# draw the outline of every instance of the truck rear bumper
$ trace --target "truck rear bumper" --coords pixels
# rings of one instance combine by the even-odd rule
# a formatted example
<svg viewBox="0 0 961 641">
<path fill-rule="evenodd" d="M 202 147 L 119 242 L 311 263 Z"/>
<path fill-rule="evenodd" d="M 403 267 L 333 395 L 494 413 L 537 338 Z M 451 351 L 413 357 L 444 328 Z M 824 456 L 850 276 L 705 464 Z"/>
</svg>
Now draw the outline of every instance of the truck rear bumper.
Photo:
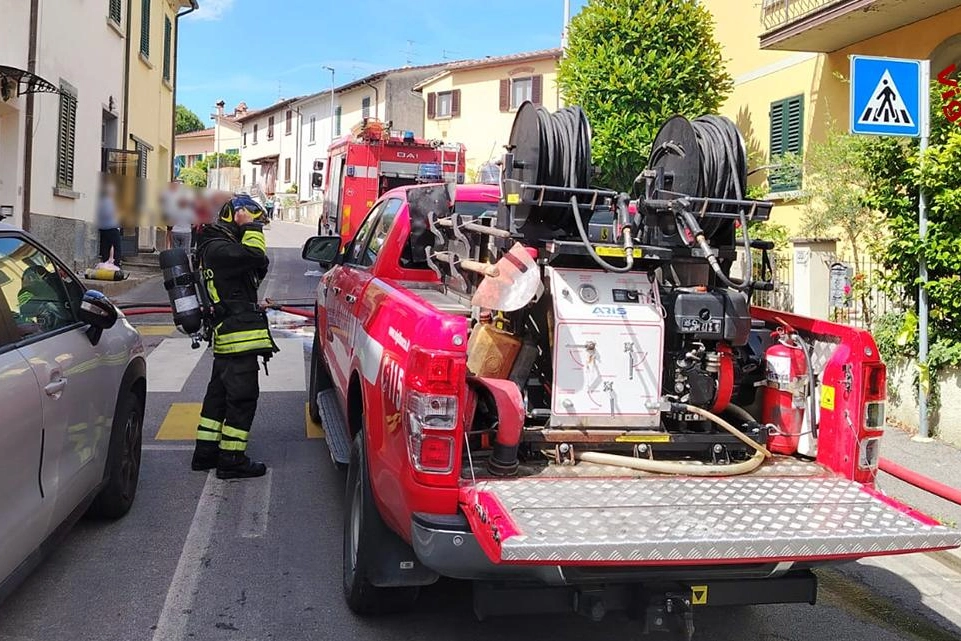
<svg viewBox="0 0 961 641">
<path fill-rule="evenodd" d="M 423 565 L 443 576 L 456 579 L 482 581 L 513 581 L 553 586 L 587 585 L 612 583 L 626 584 L 674 581 L 737 580 L 769 579 L 781 577 L 791 572 L 809 568 L 812 564 L 778 563 L 745 563 L 712 565 L 673 565 L 651 566 L 614 565 L 508 564 L 492 562 L 483 550 L 464 515 L 442 515 L 415 513 L 412 522 L 412 548 Z"/>
</svg>

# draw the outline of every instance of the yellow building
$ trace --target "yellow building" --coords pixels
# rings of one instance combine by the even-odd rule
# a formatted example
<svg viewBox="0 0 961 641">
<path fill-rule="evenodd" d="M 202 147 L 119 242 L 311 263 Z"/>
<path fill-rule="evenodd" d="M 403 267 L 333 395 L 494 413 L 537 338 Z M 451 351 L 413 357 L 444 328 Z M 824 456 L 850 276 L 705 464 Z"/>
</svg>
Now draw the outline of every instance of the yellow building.
<svg viewBox="0 0 961 641">
<path fill-rule="evenodd" d="M 560 98 L 556 80 L 561 49 L 550 49 L 538 51 L 452 63 L 414 87 L 425 96 L 425 138 L 463 143 L 466 148 L 466 161 L 469 176 L 484 163 L 499 158 L 508 140 L 515 112 L 522 102 L 530 100 L 553 111 L 560 106 Z"/>
<path fill-rule="evenodd" d="M 148 208 L 142 213 L 155 216 L 160 190 L 172 179 L 173 161 L 177 29 L 179 18 L 198 8 L 197 0 L 131 0 L 127 3 L 130 9 L 125 26 L 127 54 L 125 69 L 126 74 L 122 150 L 136 152 L 138 177 L 146 181 L 146 197 L 142 202 Z M 136 249 L 149 251 L 157 247 L 154 226 L 158 221 L 154 219 L 151 224 L 140 224 Z M 132 245 L 133 237 L 124 241 Z M 127 246 L 125 252 L 134 248 Z"/>
<path fill-rule="evenodd" d="M 907 2 L 900 0 L 877 0 L 867 3 L 862 0 L 762 0 L 725 0 L 706 3 L 716 19 L 716 33 L 735 84 L 733 93 L 721 111 L 736 121 L 752 153 L 752 167 L 765 164 L 783 152 L 805 153 L 812 141 L 822 140 L 832 120 L 841 131 L 849 127 L 849 56 L 855 54 L 931 60 L 932 77 L 951 62 L 961 62 L 961 0 L 934 0 L 926 2 Z M 796 199 L 803 191 L 803 176 L 799 182 L 760 171 L 752 180 L 768 180 L 769 198 L 780 201 L 773 219 L 797 232 L 803 211 Z M 755 16 L 761 26 L 745 30 L 745 16 Z"/>
</svg>

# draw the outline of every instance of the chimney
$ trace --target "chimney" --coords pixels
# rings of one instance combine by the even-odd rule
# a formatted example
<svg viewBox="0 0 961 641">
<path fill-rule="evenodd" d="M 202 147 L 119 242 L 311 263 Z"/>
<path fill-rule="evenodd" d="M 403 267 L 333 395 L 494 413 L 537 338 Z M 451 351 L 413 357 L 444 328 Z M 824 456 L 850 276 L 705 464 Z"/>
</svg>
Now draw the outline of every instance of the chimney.
<svg viewBox="0 0 961 641">
<path fill-rule="evenodd" d="M 216 104 L 217 112 L 217 116 L 219 117 L 223 117 L 224 115 L 225 100 L 219 100 Z"/>
<path fill-rule="evenodd" d="M 245 102 L 241 102 L 234 108 L 234 117 L 240 117 L 246 114 L 248 110 L 247 106 Z"/>
</svg>

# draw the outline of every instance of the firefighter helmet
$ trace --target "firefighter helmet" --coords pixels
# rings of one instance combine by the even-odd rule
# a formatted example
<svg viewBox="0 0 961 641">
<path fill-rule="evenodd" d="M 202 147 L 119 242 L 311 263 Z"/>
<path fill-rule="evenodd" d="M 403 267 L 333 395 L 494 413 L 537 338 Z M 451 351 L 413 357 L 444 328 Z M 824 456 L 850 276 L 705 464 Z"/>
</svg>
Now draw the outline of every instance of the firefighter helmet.
<svg viewBox="0 0 961 641">
<path fill-rule="evenodd" d="M 222 206 L 219 215 L 219 220 L 224 223 L 235 223 L 235 214 L 241 210 L 246 210 L 252 215 L 254 222 L 262 222 L 265 212 L 264 208 L 251 197 L 244 194 L 236 194 Z"/>
</svg>

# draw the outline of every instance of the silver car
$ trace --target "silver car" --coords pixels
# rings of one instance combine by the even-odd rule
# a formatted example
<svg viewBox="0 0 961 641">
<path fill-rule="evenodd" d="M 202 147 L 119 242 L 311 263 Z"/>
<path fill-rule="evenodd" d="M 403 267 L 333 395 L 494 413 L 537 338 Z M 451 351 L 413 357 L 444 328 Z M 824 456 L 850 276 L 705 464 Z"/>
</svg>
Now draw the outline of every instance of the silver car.
<svg viewBox="0 0 961 641">
<path fill-rule="evenodd" d="M 77 518 L 87 512 L 106 518 L 119 518 L 131 508 L 139 476 L 146 380 L 146 365 L 141 337 L 107 298 L 95 291 L 86 291 L 79 280 L 60 260 L 27 233 L 0 222 L 0 543 L 0 601 L 8 594 Z"/>
</svg>

